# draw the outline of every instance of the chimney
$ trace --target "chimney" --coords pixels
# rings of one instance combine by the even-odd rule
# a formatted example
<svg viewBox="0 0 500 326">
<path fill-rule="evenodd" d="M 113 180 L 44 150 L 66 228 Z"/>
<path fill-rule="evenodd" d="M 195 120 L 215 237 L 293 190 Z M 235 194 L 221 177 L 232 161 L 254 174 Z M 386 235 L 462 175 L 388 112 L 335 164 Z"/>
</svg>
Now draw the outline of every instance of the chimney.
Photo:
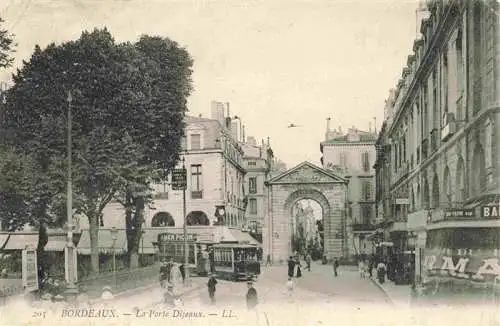
<svg viewBox="0 0 500 326">
<path fill-rule="evenodd" d="M 227 117 L 230 117 L 230 106 L 229 102 L 226 102 L 227 112 Z"/>
<path fill-rule="evenodd" d="M 270 146 L 270 137 L 267 137 L 267 146 Z"/>
<path fill-rule="evenodd" d="M 374 119 L 374 133 L 377 134 L 376 118 L 376 117 L 372 118 Z"/>
<path fill-rule="evenodd" d="M 329 116 L 327 119 L 326 117 L 327 124 L 326 126 L 325 141 L 331 138 L 330 122 L 331 118 Z"/>
<path fill-rule="evenodd" d="M 238 133 L 238 122 L 234 121 L 231 121 L 230 124 L 230 129 L 232 137 L 237 141 L 238 141 L 238 137 L 237 139 Z"/>
<path fill-rule="evenodd" d="M 242 141 L 245 142 L 245 127 L 246 126 L 242 125 Z"/>
<path fill-rule="evenodd" d="M 371 126 L 371 122 L 369 122 L 369 133 L 373 132 L 372 131 Z"/>
<path fill-rule="evenodd" d="M 212 101 L 211 104 L 211 119 L 219 121 L 219 123 L 223 126 L 225 126 L 224 111 L 224 107 L 223 103 L 216 101 Z"/>
</svg>

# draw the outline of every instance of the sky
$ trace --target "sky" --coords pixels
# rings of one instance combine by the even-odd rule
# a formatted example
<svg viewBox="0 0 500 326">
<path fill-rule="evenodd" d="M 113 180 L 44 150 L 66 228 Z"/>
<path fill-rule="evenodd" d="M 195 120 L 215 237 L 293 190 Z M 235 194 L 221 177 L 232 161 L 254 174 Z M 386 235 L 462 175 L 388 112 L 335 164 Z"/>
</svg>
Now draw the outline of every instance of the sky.
<svg viewBox="0 0 500 326">
<path fill-rule="evenodd" d="M 194 59 L 193 92 L 188 101 L 190 114 L 210 117 L 210 101 L 217 100 L 230 103 L 231 115 L 239 115 L 245 126 L 245 134 L 260 140 L 269 137 L 275 156 L 285 162 L 289 169 L 305 160 L 320 165 L 320 143 L 325 138 L 326 118 L 330 116 L 332 127 L 341 126 L 344 131 L 353 126 L 366 131 L 375 118 L 379 127 L 383 119 L 383 107 L 390 88 L 396 85 L 416 37 L 416 2 L 409 0 L 261 0 L 214 0 L 210 1 L 182 0 L 0 0 L 0 15 L 6 22 L 2 25 L 14 33 L 18 47 L 15 56 L 15 66 L 22 66 L 22 60 L 29 58 L 36 43 L 43 47 L 52 42 L 59 43 L 78 38 L 82 31 L 106 26 L 118 41 L 135 41 L 143 34 L 168 37 L 185 47 Z M 0 73 L 0 80 L 8 81 L 14 68 Z M 286 128 L 290 123 L 297 124 L 298 128 Z"/>
</svg>

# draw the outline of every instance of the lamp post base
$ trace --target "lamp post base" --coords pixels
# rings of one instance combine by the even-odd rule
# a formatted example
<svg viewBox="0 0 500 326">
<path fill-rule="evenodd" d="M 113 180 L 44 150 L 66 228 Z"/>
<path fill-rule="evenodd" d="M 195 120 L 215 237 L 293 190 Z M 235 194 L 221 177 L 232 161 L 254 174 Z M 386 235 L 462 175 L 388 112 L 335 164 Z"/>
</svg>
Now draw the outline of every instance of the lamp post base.
<svg viewBox="0 0 500 326">
<path fill-rule="evenodd" d="M 64 297 L 65 295 L 66 300 L 70 305 L 75 306 L 77 305 L 77 297 L 79 293 L 78 288 L 77 286 L 73 284 L 69 284 L 64 292 Z"/>
</svg>

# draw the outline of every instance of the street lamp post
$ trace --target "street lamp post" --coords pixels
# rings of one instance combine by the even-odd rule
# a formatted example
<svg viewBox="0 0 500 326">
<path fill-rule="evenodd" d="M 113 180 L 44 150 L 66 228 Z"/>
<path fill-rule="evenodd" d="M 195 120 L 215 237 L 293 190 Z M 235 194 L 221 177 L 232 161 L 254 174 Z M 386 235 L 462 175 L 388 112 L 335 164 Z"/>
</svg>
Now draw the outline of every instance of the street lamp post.
<svg viewBox="0 0 500 326">
<path fill-rule="evenodd" d="M 141 248 L 142 246 L 141 253 L 142 256 L 141 261 L 143 267 L 145 264 L 144 259 L 145 255 L 144 250 L 144 239 L 146 231 L 143 228 L 141 231 Z"/>
<path fill-rule="evenodd" d="M 118 230 L 114 227 L 112 227 L 111 231 L 110 229 L 112 241 L 112 251 L 113 257 L 112 264 L 113 272 L 113 276 L 115 287 L 115 292 L 117 287 L 116 267 L 116 251 L 115 247 L 117 238 L 117 234 Z"/>
<path fill-rule="evenodd" d="M 188 253 L 187 231 L 187 220 L 186 201 L 186 197 L 187 179 L 183 187 L 183 214 L 184 218 L 183 229 L 183 234 L 184 256 L 184 267 L 185 279 L 184 281 L 185 285 L 189 285 L 189 264 L 188 259 L 189 251 Z M 187 178 L 187 173 L 185 165 L 185 159 L 186 158 L 182 157 L 183 168 L 185 178 Z"/>
<path fill-rule="evenodd" d="M 68 163 L 67 190 L 67 238 L 65 260 L 65 274 L 67 286 L 66 295 L 68 302 L 75 304 L 76 302 L 76 297 L 78 294 L 78 290 L 75 283 L 76 278 L 75 261 L 75 249 L 73 239 L 73 223 L 72 192 L 72 95 L 70 91 L 68 91 L 67 101 L 68 105 L 67 116 L 67 159 Z"/>
</svg>

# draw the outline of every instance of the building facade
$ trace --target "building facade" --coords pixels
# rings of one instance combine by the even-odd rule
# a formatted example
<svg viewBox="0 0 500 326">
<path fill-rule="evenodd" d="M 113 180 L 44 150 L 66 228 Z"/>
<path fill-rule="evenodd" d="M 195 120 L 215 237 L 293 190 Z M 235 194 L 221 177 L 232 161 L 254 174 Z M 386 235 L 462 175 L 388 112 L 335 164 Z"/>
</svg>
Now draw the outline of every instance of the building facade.
<svg viewBox="0 0 500 326">
<path fill-rule="evenodd" d="M 386 121 L 377 143 L 379 155 L 376 166 L 378 179 L 377 198 L 379 217 L 393 223 L 386 223 L 386 240 L 391 240 L 400 252 L 415 250 L 415 271 L 417 283 L 440 270 L 449 270 L 451 276 L 456 276 L 455 269 L 462 270 L 459 277 L 470 279 L 472 274 L 481 281 L 486 277 L 479 272 L 487 259 L 495 256 L 499 248 L 499 225 L 498 214 L 490 214 L 499 206 L 500 192 L 500 126 L 500 42 L 498 6 L 495 1 L 427 1 L 429 16 L 421 22 L 421 37 L 414 41 L 413 53 L 409 56 L 396 90 L 391 91 L 386 106 Z M 500 269 L 497 259 L 489 274 L 497 274 Z M 466 257 L 470 263 L 464 265 Z"/>
<path fill-rule="evenodd" d="M 371 130 L 367 132 L 358 130 L 354 126 L 345 133 L 340 129 L 331 131 L 328 119 L 327 124 L 326 140 L 320 144 L 320 148 L 323 155 L 321 161 L 323 168 L 331 170 L 348 180 L 346 209 L 347 213 L 347 220 L 346 229 L 348 254 L 351 258 L 356 255 L 369 254 L 373 253 L 372 242 L 366 238 L 374 231 L 375 219 L 375 173 L 373 166 L 376 154 L 375 149 L 376 132 Z"/>
<path fill-rule="evenodd" d="M 245 197 L 245 174 L 242 145 L 238 140 L 239 131 L 237 130 L 238 124 L 235 119 L 229 116 L 229 105 L 213 101 L 212 106 L 211 118 L 185 116 L 185 135 L 182 142 L 181 160 L 176 168 L 186 167 L 187 173 L 186 206 L 186 218 L 188 226 L 204 225 L 209 226 L 222 224 L 231 227 L 242 228 L 245 223 L 246 202 Z M 183 192 L 179 190 L 173 190 L 171 186 L 171 172 L 164 181 L 152 185 L 154 201 L 145 211 L 145 228 L 156 227 L 182 227 L 184 222 L 183 211 Z M 112 202 L 106 206 L 103 212 L 106 227 L 113 227 L 124 228 L 124 209 L 120 203 Z M 87 221 L 83 218 L 81 227 L 86 228 Z"/>
<path fill-rule="evenodd" d="M 248 137 L 242 145 L 244 154 L 243 158 L 244 166 L 246 172 L 244 180 L 246 193 L 245 199 L 247 204 L 245 214 L 245 224 L 249 232 L 258 240 L 262 243 L 262 234 L 265 221 L 267 202 L 267 193 L 265 183 L 269 178 L 270 173 L 274 158 L 274 155 L 269 143 L 264 143 L 264 140 L 259 146 L 254 137 Z"/>
</svg>

